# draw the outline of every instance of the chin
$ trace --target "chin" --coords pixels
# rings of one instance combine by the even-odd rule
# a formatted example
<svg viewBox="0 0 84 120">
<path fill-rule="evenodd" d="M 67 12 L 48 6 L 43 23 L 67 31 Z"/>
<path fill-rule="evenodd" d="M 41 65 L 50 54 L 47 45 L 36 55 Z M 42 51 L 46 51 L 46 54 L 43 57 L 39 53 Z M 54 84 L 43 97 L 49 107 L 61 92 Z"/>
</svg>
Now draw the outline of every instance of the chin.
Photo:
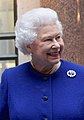
<svg viewBox="0 0 84 120">
<path fill-rule="evenodd" d="M 50 63 L 53 64 L 58 64 L 60 61 L 60 59 L 55 59 L 57 60 L 51 60 Z"/>
</svg>

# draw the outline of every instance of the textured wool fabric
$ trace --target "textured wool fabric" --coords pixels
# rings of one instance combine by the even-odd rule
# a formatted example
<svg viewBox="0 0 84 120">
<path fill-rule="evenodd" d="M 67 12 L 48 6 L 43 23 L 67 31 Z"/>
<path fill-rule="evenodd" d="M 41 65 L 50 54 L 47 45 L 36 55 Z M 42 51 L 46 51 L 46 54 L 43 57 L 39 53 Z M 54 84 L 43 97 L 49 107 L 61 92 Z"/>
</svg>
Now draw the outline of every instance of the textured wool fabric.
<svg viewBox="0 0 84 120">
<path fill-rule="evenodd" d="M 61 65 L 59 69 L 54 73 L 50 75 L 41 73 L 32 68 L 30 62 L 25 63 L 16 67 L 8 69 L 5 70 L 2 75 L 2 79 L 0 87 L 0 120 L 84 120 L 84 67 L 71 62 L 65 61 L 66 60 L 61 60 Z M 76 73 L 74 74 L 73 72 L 68 74 L 66 73 L 70 70 L 72 70 Z M 69 75 L 72 74 L 72 76 Z"/>
</svg>

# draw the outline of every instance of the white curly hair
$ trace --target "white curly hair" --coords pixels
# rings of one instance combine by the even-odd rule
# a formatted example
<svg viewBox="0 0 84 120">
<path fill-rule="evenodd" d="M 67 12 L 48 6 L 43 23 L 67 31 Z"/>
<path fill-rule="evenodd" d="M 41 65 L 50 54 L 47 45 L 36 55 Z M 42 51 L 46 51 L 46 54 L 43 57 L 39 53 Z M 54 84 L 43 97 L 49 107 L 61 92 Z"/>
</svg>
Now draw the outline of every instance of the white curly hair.
<svg viewBox="0 0 84 120">
<path fill-rule="evenodd" d="M 27 12 L 20 17 L 17 21 L 15 27 L 16 44 L 16 47 L 22 52 L 27 55 L 31 54 L 29 53 L 28 52 L 25 47 L 25 45 L 27 45 L 33 43 L 33 40 L 34 42 L 37 38 L 38 34 L 37 32 L 39 27 L 41 27 L 43 25 L 47 25 L 51 23 L 53 21 L 57 26 L 61 33 L 63 34 L 63 30 L 61 22 L 59 21 L 57 13 L 53 10 L 49 8 L 34 8 L 36 9 L 32 9 L 32 10 Z"/>
</svg>

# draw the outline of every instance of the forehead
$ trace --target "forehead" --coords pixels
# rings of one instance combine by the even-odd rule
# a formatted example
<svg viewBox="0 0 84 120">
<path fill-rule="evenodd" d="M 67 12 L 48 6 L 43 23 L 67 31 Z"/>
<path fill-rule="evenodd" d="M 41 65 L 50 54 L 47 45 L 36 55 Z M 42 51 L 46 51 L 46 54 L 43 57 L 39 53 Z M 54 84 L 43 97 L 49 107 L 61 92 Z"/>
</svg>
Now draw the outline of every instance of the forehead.
<svg viewBox="0 0 84 120">
<path fill-rule="evenodd" d="M 44 37 L 50 35 L 48 36 L 60 33 L 60 31 L 56 25 L 49 24 L 51 25 L 42 26 L 39 28 L 38 33 L 38 37 Z"/>
</svg>

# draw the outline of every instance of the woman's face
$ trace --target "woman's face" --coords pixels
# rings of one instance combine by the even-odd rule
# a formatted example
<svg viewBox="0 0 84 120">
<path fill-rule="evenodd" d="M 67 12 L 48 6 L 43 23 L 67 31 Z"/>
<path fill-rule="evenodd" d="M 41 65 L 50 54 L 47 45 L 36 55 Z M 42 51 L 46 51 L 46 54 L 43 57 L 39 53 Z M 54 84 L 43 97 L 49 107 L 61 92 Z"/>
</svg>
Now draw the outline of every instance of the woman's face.
<svg viewBox="0 0 84 120">
<path fill-rule="evenodd" d="M 30 49 L 32 54 L 32 59 L 37 62 L 43 64 L 47 65 L 54 64 L 58 63 L 60 60 L 62 51 L 63 51 L 64 44 L 61 33 L 60 32 L 56 25 L 48 25 L 44 26 L 39 29 L 38 36 L 37 40 L 36 40 L 30 45 Z"/>
</svg>

